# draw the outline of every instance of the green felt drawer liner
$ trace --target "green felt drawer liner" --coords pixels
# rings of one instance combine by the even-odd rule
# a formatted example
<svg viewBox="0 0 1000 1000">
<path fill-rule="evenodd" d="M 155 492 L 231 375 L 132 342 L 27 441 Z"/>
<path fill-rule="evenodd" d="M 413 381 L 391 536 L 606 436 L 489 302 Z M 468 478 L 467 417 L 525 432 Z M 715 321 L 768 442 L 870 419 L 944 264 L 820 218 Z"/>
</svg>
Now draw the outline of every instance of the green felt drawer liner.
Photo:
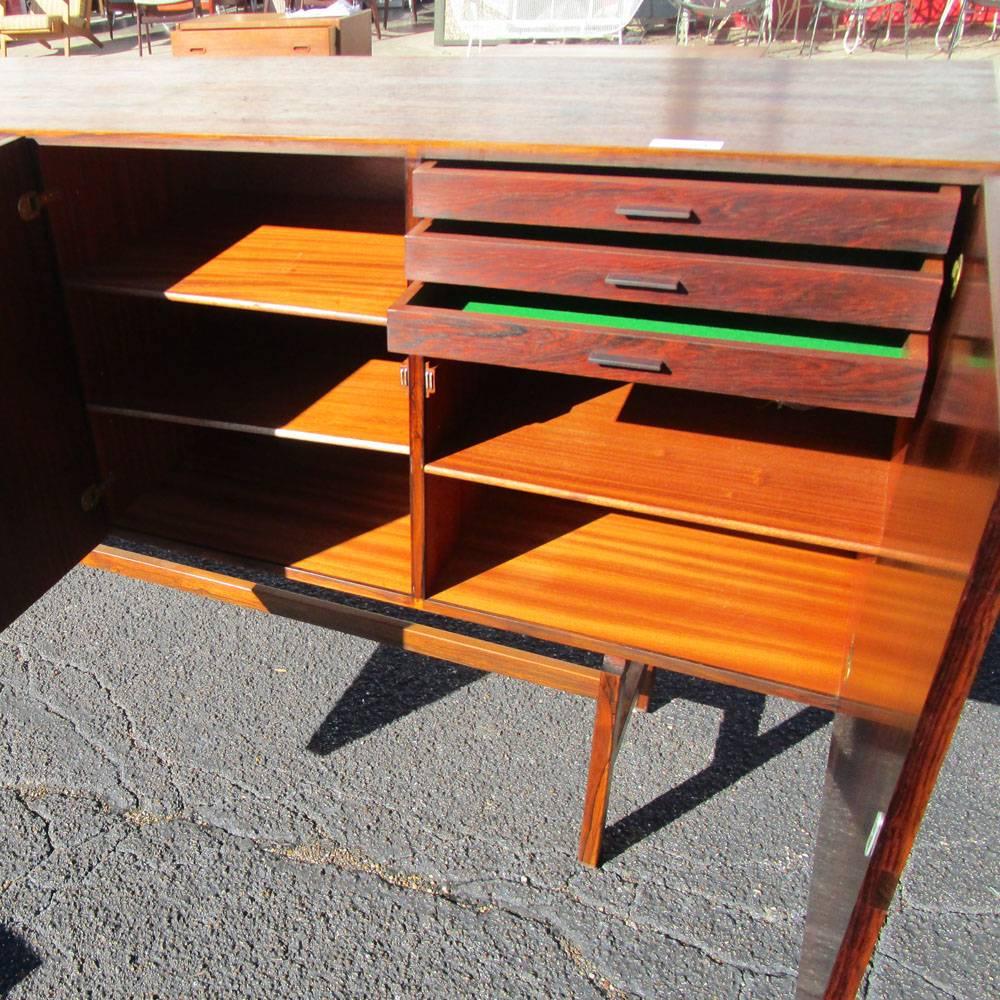
<svg viewBox="0 0 1000 1000">
<path fill-rule="evenodd" d="M 889 345 L 743 329 L 654 320 L 624 316 L 572 311 L 477 301 L 470 301 L 465 304 L 462 311 L 475 313 L 516 317 L 603 327 L 644 333 L 663 334 L 766 345 L 798 349 L 826 351 L 893 358 L 905 358 L 905 348 Z"/>
</svg>

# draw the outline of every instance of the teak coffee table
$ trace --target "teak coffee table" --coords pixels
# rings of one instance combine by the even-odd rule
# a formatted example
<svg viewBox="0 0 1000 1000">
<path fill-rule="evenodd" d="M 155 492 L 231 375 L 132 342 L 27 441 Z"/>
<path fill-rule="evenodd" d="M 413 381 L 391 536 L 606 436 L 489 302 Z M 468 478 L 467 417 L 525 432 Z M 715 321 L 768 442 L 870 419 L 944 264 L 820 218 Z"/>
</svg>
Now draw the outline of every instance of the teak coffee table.
<svg viewBox="0 0 1000 1000">
<path fill-rule="evenodd" d="M 93 566 L 364 636 L 594 699 L 597 704 L 579 854 L 597 864 L 612 769 L 631 709 L 642 705 L 654 669 L 674 670 L 836 711 L 798 980 L 798 997 L 852 996 L 865 968 L 999 609 L 1000 547 L 997 345 L 1000 334 L 1000 118 L 993 66 L 981 62 L 944 65 L 728 63 L 724 74 L 700 60 L 489 59 L 423 61 L 415 93 L 412 61 L 286 62 L 263 89 L 256 63 L 172 60 L 141 68 L 97 61 L 16 60 L 0 67 L 3 272 L 0 518 L 0 627 L 8 623 L 82 558 Z M 599 670 L 465 634 L 470 621 L 605 655 Z M 281 586 L 280 577 L 328 588 L 331 600 L 304 597 Z M 383 612 L 362 612 L 336 601 L 336 592 L 378 599 Z M 893 121 L 856 113 L 877 92 Z M 391 606 L 436 614 L 429 624 L 401 621 Z M 253 583 L 248 565 L 277 573 L 277 585 Z"/>
</svg>

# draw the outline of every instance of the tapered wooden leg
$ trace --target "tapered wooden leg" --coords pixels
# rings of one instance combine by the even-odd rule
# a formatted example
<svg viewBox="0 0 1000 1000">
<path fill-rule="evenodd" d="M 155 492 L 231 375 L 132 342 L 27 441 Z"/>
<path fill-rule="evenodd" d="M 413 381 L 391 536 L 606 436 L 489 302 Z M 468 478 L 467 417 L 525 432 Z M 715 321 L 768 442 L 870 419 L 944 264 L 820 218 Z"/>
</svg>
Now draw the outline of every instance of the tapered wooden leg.
<svg viewBox="0 0 1000 1000">
<path fill-rule="evenodd" d="M 603 663 L 596 703 L 594 729 L 578 856 L 583 864 L 596 868 L 599 862 L 614 762 L 626 728 L 629 716 L 639 697 L 648 666 L 640 663 L 608 656 Z"/>
<path fill-rule="evenodd" d="M 646 665 L 640 682 L 639 689 L 635 704 L 635 711 L 649 712 L 651 699 L 655 678 L 655 668 L 650 665 Z"/>
</svg>

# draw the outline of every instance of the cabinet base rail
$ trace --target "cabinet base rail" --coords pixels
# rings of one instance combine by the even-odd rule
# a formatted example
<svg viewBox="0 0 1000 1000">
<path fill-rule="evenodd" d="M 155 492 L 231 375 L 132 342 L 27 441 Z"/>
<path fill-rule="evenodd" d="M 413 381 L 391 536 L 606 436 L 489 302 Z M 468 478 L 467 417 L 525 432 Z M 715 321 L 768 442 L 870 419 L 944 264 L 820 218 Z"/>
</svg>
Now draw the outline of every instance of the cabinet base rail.
<svg viewBox="0 0 1000 1000">
<path fill-rule="evenodd" d="M 83 561 L 90 567 L 165 586 L 258 611 L 346 633 L 471 668 L 500 674 L 596 701 L 595 718 L 578 853 L 581 863 L 595 868 L 599 863 L 613 766 L 631 710 L 648 711 L 654 667 L 608 655 L 597 669 L 419 624 L 246 580 L 100 544 Z"/>
</svg>

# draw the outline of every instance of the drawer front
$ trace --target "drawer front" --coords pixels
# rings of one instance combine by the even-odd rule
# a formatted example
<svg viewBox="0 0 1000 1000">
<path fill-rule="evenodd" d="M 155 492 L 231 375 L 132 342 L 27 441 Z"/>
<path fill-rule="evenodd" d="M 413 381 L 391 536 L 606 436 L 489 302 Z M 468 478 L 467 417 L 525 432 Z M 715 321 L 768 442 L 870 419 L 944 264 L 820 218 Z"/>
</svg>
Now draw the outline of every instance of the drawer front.
<svg viewBox="0 0 1000 1000">
<path fill-rule="evenodd" d="M 413 173 L 413 212 L 416 217 L 704 237 L 942 254 L 948 249 L 961 194 L 956 186 L 924 191 L 740 182 L 487 169 L 421 164 Z"/>
<path fill-rule="evenodd" d="M 920 339 L 920 348 L 892 358 L 678 336 L 636 334 L 592 326 L 462 311 L 459 307 L 435 305 L 433 291 L 417 284 L 389 310 L 388 341 L 390 351 L 423 356 L 528 368 L 781 401 L 797 404 L 859 410 L 906 417 L 915 413 L 926 368 L 926 338 Z"/>
<path fill-rule="evenodd" d="M 942 283 L 940 262 L 931 261 L 925 272 L 640 249 L 626 249 L 554 243 L 533 240 L 436 233 L 421 225 L 406 238 L 406 274 L 411 280 L 652 304 L 921 331 L 930 330 Z"/>
<path fill-rule="evenodd" d="M 336 29 L 330 26 L 302 24 L 269 28 L 217 28 L 198 30 L 197 21 L 192 28 L 172 32 L 171 43 L 173 56 L 204 56 L 227 57 L 311 55 L 330 56 L 336 53 Z"/>
</svg>

